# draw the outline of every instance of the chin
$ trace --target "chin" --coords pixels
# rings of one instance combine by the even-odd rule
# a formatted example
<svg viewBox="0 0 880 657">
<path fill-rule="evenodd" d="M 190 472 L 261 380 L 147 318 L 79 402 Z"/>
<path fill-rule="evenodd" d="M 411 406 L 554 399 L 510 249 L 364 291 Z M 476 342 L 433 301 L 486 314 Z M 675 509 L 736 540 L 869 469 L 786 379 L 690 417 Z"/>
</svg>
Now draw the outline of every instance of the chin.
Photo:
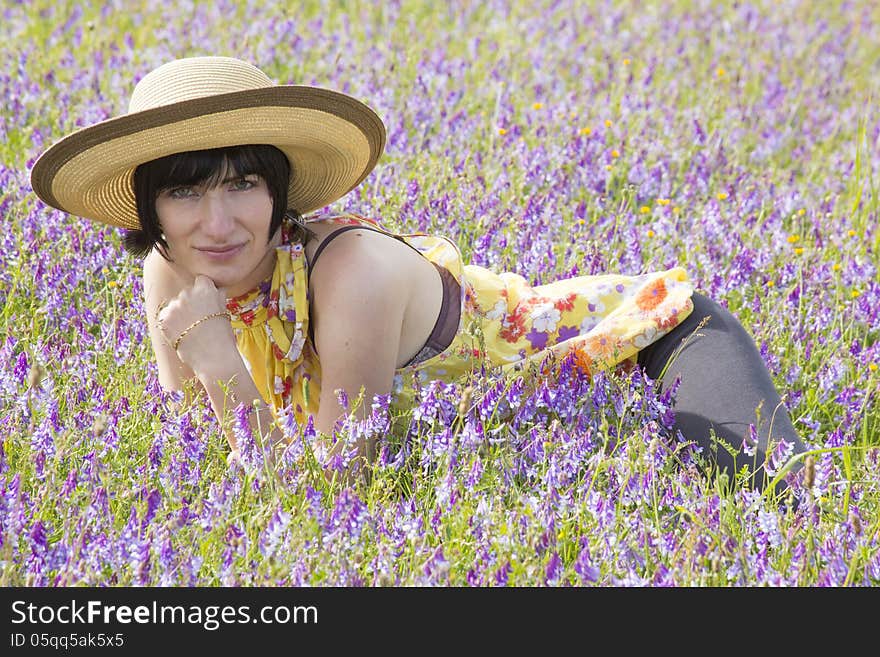
<svg viewBox="0 0 880 657">
<path fill-rule="evenodd" d="M 214 271 L 213 275 L 206 273 L 205 275 L 213 280 L 215 285 L 219 289 L 224 289 L 229 297 L 235 296 L 239 296 L 248 292 L 258 285 L 259 281 L 248 284 L 247 279 L 238 272 L 235 274 L 224 273 Z"/>
<path fill-rule="evenodd" d="M 211 273 L 205 273 L 204 275 L 212 280 L 217 288 L 227 288 L 239 286 L 242 280 L 237 277 L 232 277 L 227 275 L 219 274 L 216 272 Z"/>
</svg>

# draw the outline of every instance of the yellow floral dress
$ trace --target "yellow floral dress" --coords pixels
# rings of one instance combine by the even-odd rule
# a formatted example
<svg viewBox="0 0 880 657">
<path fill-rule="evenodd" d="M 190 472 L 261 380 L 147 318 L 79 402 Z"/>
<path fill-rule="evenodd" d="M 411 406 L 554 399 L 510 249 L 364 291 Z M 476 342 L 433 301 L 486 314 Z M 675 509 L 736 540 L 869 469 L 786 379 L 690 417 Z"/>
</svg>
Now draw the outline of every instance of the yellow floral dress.
<svg viewBox="0 0 880 657">
<path fill-rule="evenodd" d="M 585 372 L 634 364 L 638 351 L 666 334 L 692 312 L 692 285 L 682 267 L 630 277 L 616 274 L 574 277 L 532 287 L 522 276 L 510 272 L 496 273 L 480 266 L 463 264 L 458 247 L 447 238 L 419 233 L 394 235 L 374 220 L 352 214 L 311 219 L 308 223 L 357 224 L 402 238 L 431 261 L 448 269 L 459 284 L 461 310 L 458 331 L 446 350 L 426 360 L 397 369 L 393 383 L 392 406 L 403 409 L 412 402 L 415 390 L 431 380 L 458 381 L 486 366 L 504 371 L 524 370 L 531 362 L 546 369 L 547 363 L 568 358 Z M 300 424 L 317 412 L 321 381 L 320 363 L 309 337 L 308 271 L 303 245 L 287 243 L 277 248 L 277 260 L 272 278 L 250 292 L 226 301 L 240 352 L 262 397 L 276 412 L 289 406 Z"/>
</svg>

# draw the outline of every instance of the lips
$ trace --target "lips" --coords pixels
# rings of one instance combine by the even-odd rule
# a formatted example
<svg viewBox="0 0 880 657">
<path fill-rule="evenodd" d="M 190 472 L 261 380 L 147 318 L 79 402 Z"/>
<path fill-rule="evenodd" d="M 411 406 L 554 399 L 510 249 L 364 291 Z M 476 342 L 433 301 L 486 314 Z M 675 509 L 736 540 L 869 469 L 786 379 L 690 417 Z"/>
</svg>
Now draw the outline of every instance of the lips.
<svg viewBox="0 0 880 657">
<path fill-rule="evenodd" d="M 234 245 L 217 246 L 201 247 L 196 247 L 197 251 L 206 257 L 213 260 L 221 260 L 230 258 L 235 256 L 244 248 L 245 244 L 238 244 Z"/>
</svg>

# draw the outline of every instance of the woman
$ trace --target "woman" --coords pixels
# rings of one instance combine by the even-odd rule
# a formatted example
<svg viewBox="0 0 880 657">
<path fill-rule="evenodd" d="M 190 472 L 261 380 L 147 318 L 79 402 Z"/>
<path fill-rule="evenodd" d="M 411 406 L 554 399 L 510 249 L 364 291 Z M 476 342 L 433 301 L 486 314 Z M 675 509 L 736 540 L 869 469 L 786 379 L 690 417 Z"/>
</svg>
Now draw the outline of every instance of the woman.
<svg viewBox="0 0 880 657">
<path fill-rule="evenodd" d="M 198 57 L 173 61 L 144 76 L 133 92 L 128 114 L 78 131 L 61 140 L 40 157 L 32 171 L 33 189 L 47 204 L 70 213 L 125 228 L 127 249 L 144 257 L 145 307 L 162 386 L 177 390 L 193 377 L 203 386 L 219 419 L 224 420 L 231 409 L 257 401 L 252 425 L 266 427 L 271 417 L 259 413 L 290 408 L 301 423 L 312 415 L 316 429 L 329 436 L 347 411 L 340 399 L 347 397 L 361 417 L 368 414 L 372 396 L 391 394 L 396 404 L 405 406 L 416 386 L 430 379 L 461 380 L 484 365 L 515 371 L 553 356 L 568 358 L 587 371 L 638 363 L 665 386 L 680 377 L 676 400 L 676 428 L 714 455 L 721 469 L 758 471 L 772 449 L 785 456 L 805 451 L 755 346 L 735 318 L 717 304 L 696 293 L 680 268 L 637 276 L 608 275 L 572 278 L 533 288 L 520 276 L 463 264 L 456 245 L 437 235 L 395 235 L 363 216 L 301 218 L 337 200 L 360 183 L 376 165 L 385 144 L 384 125 L 371 109 L 346 95 L 324 89 L 275 84 L 257 68 L 232 58 Z M 713 434 L 739 452 L 735 457 L 715 444 Z"/>
</svg>

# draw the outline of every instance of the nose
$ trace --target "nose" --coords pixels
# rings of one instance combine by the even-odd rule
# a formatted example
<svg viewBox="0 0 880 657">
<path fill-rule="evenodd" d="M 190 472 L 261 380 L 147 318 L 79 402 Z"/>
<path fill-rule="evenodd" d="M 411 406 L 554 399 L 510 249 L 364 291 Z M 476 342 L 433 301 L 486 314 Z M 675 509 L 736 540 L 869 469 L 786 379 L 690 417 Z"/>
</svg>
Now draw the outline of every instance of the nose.
<svg viewBox="0 0 880 657">
<path fill-rule="evenodd" d="M 204 234 L 208 237 L 218 242 L 223 242 L 231 232 L 235 222 L 231 205 L 227 201 L 222 190 L 214 189 L 206 192 L 201 199 L 202 205 L 201 227 Z"/>
</svg>

